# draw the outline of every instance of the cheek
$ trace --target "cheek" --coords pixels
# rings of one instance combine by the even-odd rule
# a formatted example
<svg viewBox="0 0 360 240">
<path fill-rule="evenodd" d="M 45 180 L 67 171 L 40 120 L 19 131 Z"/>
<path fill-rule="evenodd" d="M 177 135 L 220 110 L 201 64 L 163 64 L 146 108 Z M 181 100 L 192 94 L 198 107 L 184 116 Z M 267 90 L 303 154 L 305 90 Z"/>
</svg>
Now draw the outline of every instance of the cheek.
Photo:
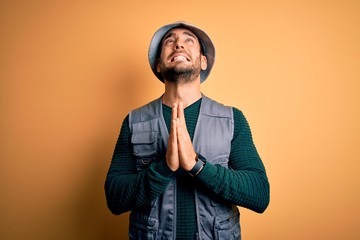
<svg viewBox="0 0 360 240">
<path fill-rule="evenodd" d="M 169 55 L 166 51 L 162 51 L 159 57 L 159 60 L 160 66 L 161 64 L 166 62 Z"/>
<path fill-rule="evenodd" d="M 164 61 L 161 55 L 160 55 L 158 60 L 157 61 L 157 65 L 156 66 L 157 72 L 160 72 L 162 68 L 164 65 Z"/>
<path fill-rule="evenodd" d="M 164 59 L 167 56 L 172 53 L 172 49 L 171 48 L 167 46 L 163 46 L 161 52 L 160 57 Z"/>
</svg>

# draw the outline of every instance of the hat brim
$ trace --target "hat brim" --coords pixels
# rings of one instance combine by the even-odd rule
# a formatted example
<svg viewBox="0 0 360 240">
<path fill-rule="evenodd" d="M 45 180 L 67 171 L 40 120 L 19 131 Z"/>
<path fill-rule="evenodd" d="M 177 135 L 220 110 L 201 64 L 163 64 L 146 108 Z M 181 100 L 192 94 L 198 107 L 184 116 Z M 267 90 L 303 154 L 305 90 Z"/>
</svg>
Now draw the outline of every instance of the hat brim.
<svg viewBox="0 0 360 240">
<path fill-rule="evenodd" d="M 215 49 L 213 44 L 211 40 L 207 34 L 202 30 L 190 24 L 183 22 L 176 22 L 171 24 L 166 25 L 158 29 L 153 36 L 150 43 L 148 54 L 148 59 L 152 70 L 155 75 L 160 81 L 164 82 L 164 79 L 161 74 L 157 72 L 157 58 L 160 45 L 163 38 L 166 33 L 170 30 L 174 28 L 183 27 L 188 29 L 194 33 L 198 38 L 202 45 L 204 53 L 207 59 L 207 66 L 206 70 L 202 70 L 200 73 L 200 83 L 204 82 L 207 78 L 213 66 L 215 59 Z"/>
</svg>

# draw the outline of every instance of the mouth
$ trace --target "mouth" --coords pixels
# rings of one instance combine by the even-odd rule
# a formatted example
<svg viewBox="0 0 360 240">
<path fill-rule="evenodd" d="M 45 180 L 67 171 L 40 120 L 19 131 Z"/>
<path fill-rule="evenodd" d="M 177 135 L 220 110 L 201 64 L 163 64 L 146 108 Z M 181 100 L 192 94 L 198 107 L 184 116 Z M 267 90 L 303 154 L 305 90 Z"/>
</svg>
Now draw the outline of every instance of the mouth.
<svg viewBox="0 0 360 240">
<path fill-rule="evenodd" d="M 181 55 L 175 55 L 171 58 L 171 62 L 182 62 L 187 61 L 189 62 L 190 60 L 187 56 Z"/>
</svg>

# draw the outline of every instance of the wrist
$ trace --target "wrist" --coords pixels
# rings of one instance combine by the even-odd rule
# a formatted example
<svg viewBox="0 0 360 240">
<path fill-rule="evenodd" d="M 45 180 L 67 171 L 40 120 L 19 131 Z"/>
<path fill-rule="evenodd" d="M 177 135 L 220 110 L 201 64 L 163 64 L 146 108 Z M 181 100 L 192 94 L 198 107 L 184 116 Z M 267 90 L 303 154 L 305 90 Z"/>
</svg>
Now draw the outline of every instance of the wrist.
<svg viewBox="0 0 360 240">
<path fill-rule="evenodd" d="M 194 166 L 193 166 L 191 170 L 188 171 L 189 174 L 193 177 L 197 176 L 202 170 L 205 164 L 205 161 L 204 161 L 200 159 L 198 154 L 196 154 L 195 161 L 196 162 Z"/>
<path fill-rule="evenodd" d="M 186 171 L 188 172 L 189 171 L 196 165 L 197 159 L 198 157 L 196 152 L 194 152 L 194 155 L 186 161 L 185 160 L 182 164 L 182 168 Z"/>
</svg>

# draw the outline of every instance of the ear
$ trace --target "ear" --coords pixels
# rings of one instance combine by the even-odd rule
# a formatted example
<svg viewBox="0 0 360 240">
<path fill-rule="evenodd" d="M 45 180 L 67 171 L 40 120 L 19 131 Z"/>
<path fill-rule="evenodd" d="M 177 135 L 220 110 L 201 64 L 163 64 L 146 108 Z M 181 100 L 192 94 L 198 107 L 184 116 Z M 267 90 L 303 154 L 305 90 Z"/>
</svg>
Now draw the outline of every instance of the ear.
<svg viewBox="0 0 360 240">
<path fill-rule="evenodd" d="M 201 70 L 206 70 L 207 68 L 207 59 L 205 55 L 201 55 Z"/>
</svg>

